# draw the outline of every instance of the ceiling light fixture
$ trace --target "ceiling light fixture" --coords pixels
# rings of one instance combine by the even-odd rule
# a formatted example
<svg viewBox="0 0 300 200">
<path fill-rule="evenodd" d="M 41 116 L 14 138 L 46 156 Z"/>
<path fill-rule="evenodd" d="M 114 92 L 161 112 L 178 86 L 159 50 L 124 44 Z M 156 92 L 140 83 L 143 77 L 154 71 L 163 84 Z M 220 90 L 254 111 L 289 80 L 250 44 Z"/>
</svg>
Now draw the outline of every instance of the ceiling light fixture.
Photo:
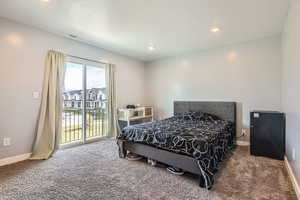
<svg viewBox="0 0 300 200">
<path fill-rule="evenodd" d="M 50 0 L 41 0 L 41 1 L 46 3 L 50 2 Z"/>
<path fill-rule="evenodd" d="M 155 49 L 156 48 L 152 45 L 149 45 L 148 48 L 150 51 L 154 51 Z"/>
<path fill-rule="evenodd" d="M 215 33 L 220 31 L 220 28 L 218 27 L 213 27 L 212 29 L 211 27 L 211 32 Z"/>
</svg>

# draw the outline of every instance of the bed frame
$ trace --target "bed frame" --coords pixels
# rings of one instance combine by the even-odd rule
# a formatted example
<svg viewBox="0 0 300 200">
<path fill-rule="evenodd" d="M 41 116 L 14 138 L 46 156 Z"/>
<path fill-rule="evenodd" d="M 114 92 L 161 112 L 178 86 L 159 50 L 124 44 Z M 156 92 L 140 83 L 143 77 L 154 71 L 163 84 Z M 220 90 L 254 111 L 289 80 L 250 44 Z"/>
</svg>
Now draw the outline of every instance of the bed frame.
<svg viewBox="0 0 300 200">
<path fill-rule="evenodd" d="M 203 184 L 203 178 L 201 178 L 201 173 L 196 159 L 193 158 L 186 155 L 179 154 L 172 152 L 160 149 L 147 145 L 118 139 L 117 143 L 119 147 L 119 154 L 120 158 L 125 158 L 128 151 L 157 161 L 162 163 L 182 169 L 193 174 L 199 175 L 199 185 L 202 186 Z M 187 112 L 190 111 L 200 111 L 208 113 L 213 114 L 225 120 L 231 121 L 235 124 L 235 128 L 233 133 L 234 143 L 235 145 L 236 141 L 236 102 L 221 102 L 183 101 L 174 101 L 174 114 Z"/>
</svg>

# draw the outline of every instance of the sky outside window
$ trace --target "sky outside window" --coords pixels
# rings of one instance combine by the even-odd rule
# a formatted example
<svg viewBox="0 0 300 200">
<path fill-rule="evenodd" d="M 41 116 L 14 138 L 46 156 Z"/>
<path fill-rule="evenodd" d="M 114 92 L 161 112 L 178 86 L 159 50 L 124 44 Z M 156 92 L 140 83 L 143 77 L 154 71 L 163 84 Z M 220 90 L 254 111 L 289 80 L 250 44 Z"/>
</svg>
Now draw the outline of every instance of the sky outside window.
<svg viewBox="0 0 300 200">
<path fill-rule="evenodd" d="M 82 90 L 83 76 L 83 65 L 75 63 L 66 63 L 65 82 L 65 89 L 66 91 L 73 90 Z M 87 89 L 96 88 L 101 88 L 105 87 L 105 69 L 103 68 L 97 67 L 87 66 Z"/>
</svg>

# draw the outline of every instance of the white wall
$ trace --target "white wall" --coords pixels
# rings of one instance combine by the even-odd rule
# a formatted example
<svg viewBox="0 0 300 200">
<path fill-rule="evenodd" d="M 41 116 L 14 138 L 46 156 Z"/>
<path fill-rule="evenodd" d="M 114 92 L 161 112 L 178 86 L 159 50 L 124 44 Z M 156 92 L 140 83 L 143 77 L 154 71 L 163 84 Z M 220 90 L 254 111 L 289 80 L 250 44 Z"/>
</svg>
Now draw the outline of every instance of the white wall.
<svg viewBox="0 0 300 200">
<path fill-rule="evenodd" d="M 0 93 L 0 159 L 2 158 L 31 152 L 31 148 L 33 141 L 40 100 L 34 100 L 32 97 L 32 91 L 41 91 L 44 67 L 44 60 L 48 50 L 52 49 L 78 56 L 95 59 L 102 59 L 110 62 L 116 64 L 117 68 L 116 76 L 117 84 L 118 105 L 121 106 L 128 104 L 144 104 L 144 63 L 133 59 L 108 52 L 104 50 L 87 45 L 71 40 L 53 35 L 27 26 L 22 25 L 0 18 Z M 11 137 L 12 141 L 12 146 L 3 148 L 2 143 L 4 137 Z"/>
<path fill-rule="evenodd" d="M 282 84 L 282 108 L 286 115 L 286 144 L 287 156 L 296 175 L 298 182 L 300 182 L 300 19 L 300 0 L 292 0 L 283 35 L 283 66 L 282 75 L 283 79 Z M 295 151 L 295 160 L 293 159 L 292 154 L 293 148 Z"/>
<path fill-rule="evenodd" d="M 171 116 L 173 112 L 173 100 L 196 100 L 200 101 L 204 100 L 213 101 L 234 101 L 238 102 L 238 125 L 239 133 L 242 126 L 249 128 L 249 111 L 255 109 L 262 109 L 279 110 L 281 103 L 280 95 L 281 91 L 281 46 L 280 37 L 276 36 L 229 47 L 191 54 L 174 58 L 170 58 L 145 64 L 145 71 L 147 98 L 148 104 L 154 105 L 157 119 Z"/>
</svg>

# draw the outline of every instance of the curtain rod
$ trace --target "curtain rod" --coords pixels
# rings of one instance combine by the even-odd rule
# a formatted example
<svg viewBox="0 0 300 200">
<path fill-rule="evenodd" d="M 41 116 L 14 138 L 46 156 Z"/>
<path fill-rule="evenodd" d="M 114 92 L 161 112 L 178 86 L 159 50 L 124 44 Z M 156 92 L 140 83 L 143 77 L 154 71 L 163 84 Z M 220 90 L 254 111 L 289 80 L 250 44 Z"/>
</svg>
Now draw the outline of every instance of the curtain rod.
<svg viewBox="0 0 300 200">
<path fill-rule="evenodd" d="M 65 54 L 66 56 L 79 59 L 89 61 L 98 63 L 103 64 L 110 64 L 108 63 L 104 62 L 91 59 L 81 57 L 68 54 Z"/>
</svg>

